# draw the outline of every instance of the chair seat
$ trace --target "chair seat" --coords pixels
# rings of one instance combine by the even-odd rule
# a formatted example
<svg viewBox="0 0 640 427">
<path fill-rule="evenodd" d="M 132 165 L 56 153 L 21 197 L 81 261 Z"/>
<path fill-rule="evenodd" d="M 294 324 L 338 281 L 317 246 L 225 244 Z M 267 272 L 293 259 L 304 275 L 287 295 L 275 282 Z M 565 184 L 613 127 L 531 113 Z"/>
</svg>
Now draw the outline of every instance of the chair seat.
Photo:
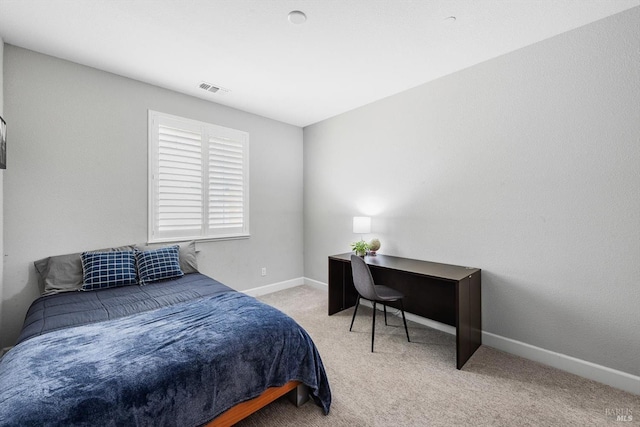
<svg viewBox="0 0 640 427">
<path fill-rule="evenodd" d="M 378 301 L 395 301 L 403 298 L 405 296 L 401 292 L 383 285 L 375 285 L 375 290 L 379 297 Z"/>
</svg>

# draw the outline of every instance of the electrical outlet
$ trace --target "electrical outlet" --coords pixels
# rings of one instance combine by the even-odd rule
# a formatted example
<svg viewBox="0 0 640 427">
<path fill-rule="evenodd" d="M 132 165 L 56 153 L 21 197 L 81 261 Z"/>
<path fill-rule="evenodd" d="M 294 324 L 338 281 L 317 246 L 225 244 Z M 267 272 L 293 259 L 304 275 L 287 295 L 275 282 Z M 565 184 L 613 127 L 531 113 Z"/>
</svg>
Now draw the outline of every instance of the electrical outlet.
<svg viewBox="0 0 640 427">
<path fill-rule="evenodd" d="M 266 267 L 262 267 L 261 271 L 261 275 L 264 276 L 268 275 L 267 274 L 267 269 Z"/>
</svg>

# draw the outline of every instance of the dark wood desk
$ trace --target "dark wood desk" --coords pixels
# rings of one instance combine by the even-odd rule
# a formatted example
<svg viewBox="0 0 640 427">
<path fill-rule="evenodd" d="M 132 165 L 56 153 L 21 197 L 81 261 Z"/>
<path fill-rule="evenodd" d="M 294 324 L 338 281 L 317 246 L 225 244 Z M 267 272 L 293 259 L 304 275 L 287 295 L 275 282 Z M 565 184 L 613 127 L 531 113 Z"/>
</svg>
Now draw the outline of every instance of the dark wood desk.
<svg viewBox="0 0 640 427">
<path fill-rule="evenodd" d="M 405 311 L 449 325 L 456 327 L 456 362 L 457 370 L 461 368 L 481 344 L 481 269 L 402 258 L 385 255 L 365 256 L 365 261 L 369 266 L 375 282 L 401 291 L 405 296 L 403 302 Z M 331 315 L 355 305 L 357 293 L 353 284 L 350 259 L 351 253 L 329 256 L 329 296 L 328 313 Z M 398 307 L 391 302 L 391 306 Z"/>
</svg>

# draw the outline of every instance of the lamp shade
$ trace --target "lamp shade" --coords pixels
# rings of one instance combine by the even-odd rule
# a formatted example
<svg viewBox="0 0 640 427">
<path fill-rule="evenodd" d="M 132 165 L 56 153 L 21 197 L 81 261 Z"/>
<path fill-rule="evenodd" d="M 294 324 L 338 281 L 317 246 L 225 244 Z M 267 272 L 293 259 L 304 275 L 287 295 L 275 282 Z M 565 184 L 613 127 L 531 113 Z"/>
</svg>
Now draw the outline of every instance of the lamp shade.
<svg viewBox="0 0 640 427">
<path fill-rule="evenodd" d="M 357 216 L 359 217 L 353 217 L 353 233 L 360 234 L 366 234 L 371 232 L 371 217 L 363 217 Z"/>
</svg>

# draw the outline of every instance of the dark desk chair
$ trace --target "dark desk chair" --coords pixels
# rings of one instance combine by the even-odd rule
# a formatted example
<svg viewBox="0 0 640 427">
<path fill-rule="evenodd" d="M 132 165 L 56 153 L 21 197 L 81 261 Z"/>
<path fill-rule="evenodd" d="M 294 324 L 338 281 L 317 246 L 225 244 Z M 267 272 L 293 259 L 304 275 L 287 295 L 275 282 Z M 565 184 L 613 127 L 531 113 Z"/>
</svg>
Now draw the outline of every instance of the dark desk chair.
<svg viewBox="0 0 640 427">
<path fill-rule="evenodd" d="M 354 285 L 359 295 L 356 304 L 350 328 L 351 332 L 361 298 L 372 301 L 373 305 L 372 338 L 371 351 L 374 351 L 375 322 L 376 310 L 376 302 L 383 303 L 385 320 L 385 325 L 387 325 L 387 321 L 386 302 L 391 302 L 400 301 L 400 304 L 404 326 L 408 341 L 410 342 L 402 301 L 404 295 L 396 290 L 382 285 L 375 285 L 374 281 L 368 266 L 362 257 L 351 255 L 351 265 Z"/>
</svg>

